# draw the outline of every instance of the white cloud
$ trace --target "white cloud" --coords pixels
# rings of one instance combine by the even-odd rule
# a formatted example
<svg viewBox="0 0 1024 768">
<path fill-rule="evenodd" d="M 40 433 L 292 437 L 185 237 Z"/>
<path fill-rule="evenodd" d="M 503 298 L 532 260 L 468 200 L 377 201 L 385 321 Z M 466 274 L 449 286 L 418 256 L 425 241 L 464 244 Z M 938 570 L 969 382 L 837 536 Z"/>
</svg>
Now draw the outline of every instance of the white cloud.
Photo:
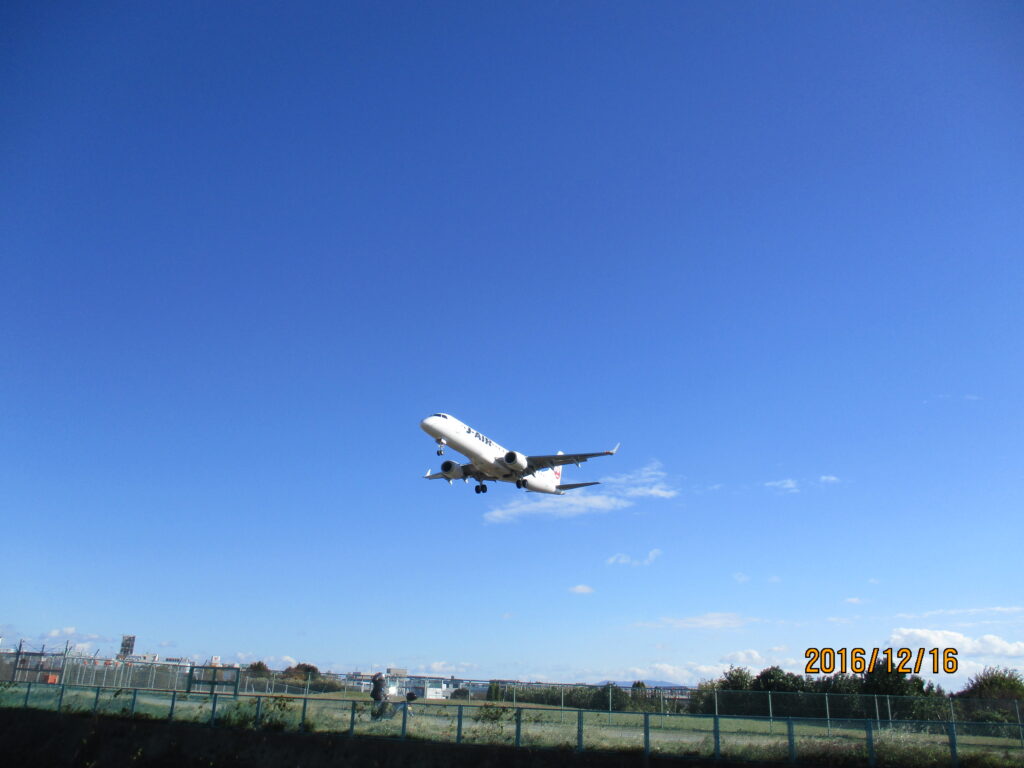
<svg viewBox="0 0 1024 768">
<path fill-rule="evenodd" d="M 867 583 L 874 585 L 877 585 L 881 583 L 880 579 L 872 577 L 867 579 Z"/>
<path fill-rule="evenodd" d="M 590 594 L 594 592 L 593 588 L 587 585 L 581 584 L 569 588 L 569 592 L 576 594 Z"/>
<path fill-rule="evenodd" d="M 750 649 L 729 653 L 722 657 L 721 661 L 738 666 L 752 666 L 760 668 L 768 665 L 768 660 L 755 649 Z"/>
<path fill-rule="evenodd" d="M 664 617 L 656 622 L 639 623 L 638 626 L 655 628 L 664 627 L 679 629 L 729 629 L 738 628 L 748 623 L 757 621 L 757 619 L 743 617 L 736 613 L 720 612 L 713 612 L 697 616 L 680 618 Z"/>
<path fill-rule="evenodd" d="M 285 655 L 280 657 L 281 662 L 285 663 L 289 666 L 294 666 L 298 663 L 296 659 L 288 655 Z"/>
<path fill-rule="evenodd" d="M 832 484 L 839 483 L 840 479 L 834 475 L 820 475 L 819 482 L 823 484 Z"/>
<path fill-rule="evenodd" d="M 662 680 L 683 685 L 692 685 L 704 680 L 719 677 L 727 668 L 728 664 L 707 664 L 696 662 L 686 662 L 682 664 L 673 664 L 662 662 L 657 662 L 644 666 L 632 667 L 627 670 L 625 675 L 618 675 L 614 677 L 630 677 L 634 679 L 649 679 Z M 603 679 L 609 679 L 613 675 L 606 675 Z"/>
<path fill-rule="evenodd" d="M 61 629 L 56 629 L 50 630 L 47 634 L 47 636 L 52 638 L 70 636 L 76 634 L 76 628 L 72 626 L 70 627 L 65 627 Z"/>
<path fill-rule="evenodd" d="M 617 553 L 606 560 L 606 564 L 611 565 L 619 564 L 637 566 L 648 566 L 663 553 L 660 549 L 655 548 L 651 550 L 643 560 L 633 559 L 628 555 L 621 553 Z"/>
<path fill-rule="evenodd" d="M 788 478 L 780 480 L 767 482 L 763 484 L 770 488 L 774 488 L 783 493 L 799 493 L 800 490 L 797 481 L 791 478 Z"/>
<path fill-rule="evenodd" d="M 737 583 L 744 583 L 749 581 L 750 577 L 744 573 L 740 572 L 735 572 L 732 577 Z"/>
<path fill-rule="evenodd" d="M 768 578 L 768 583 L 779 583 L 782 581 L 781 577 L 777 576 L 778 575 L 774 575 Z"/>
<path fill-rule="evenodd" d="M 958 651 L 958 656 L 965 655 L 1011 658 L 1024 657 L 1024 641 L 1010 641 L 992 634 L 983 635 L 977 638 L 972 638 L 956 631 L 913 628 L 897 628 L 892 631 L 888 642 L 893 647 L 954 648 Z"/>
<path fill-rule="evenodd" d="M 525 497 L 519 497 L 504 505 L 491 509 L 483 515 L 486 522 L 497 523 L 509 522 L 528 517 L 570 518 L 588 514 L 603 513 L 633 506 L 639 498 L 669 499 L 678 495 L 678 490 L 668 484 L 661 462 L 653 461 L 644 467 L 632 473 L 610 476 L 600 479 L 604 486 L 599 493 L 588 489 L 573 491 L 561 496 L 538 494 L 530 494 Z"/>
<path fill-rule="evenodd" d="M 845 598 L 844 602 L 854 604 L 861 604 L 865 601 L 859 597 L 849 597 Z"/>
<path fill-rule="evenodd" d="M 977 395 L 971 394 L 964 395 L 964 399 L 970 401 L 979 401 L 983 399 L 983 398 Z"/>
</svg>

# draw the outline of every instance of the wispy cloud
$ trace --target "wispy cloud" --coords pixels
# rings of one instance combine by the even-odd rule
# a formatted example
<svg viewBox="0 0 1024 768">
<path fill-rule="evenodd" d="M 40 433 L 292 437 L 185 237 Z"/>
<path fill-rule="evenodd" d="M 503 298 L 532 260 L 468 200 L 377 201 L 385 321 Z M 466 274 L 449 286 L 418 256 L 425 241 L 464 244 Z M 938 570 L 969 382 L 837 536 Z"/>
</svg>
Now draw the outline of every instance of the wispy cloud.
<svg viewBox="0 0 1024 768">
<path fill-rule="evenodd" d="M 1024 606 L 994 606 L 988 607 L 953 609 L 938 609 L 915 614 L 905 613 L 896 614 L 896 618 L 907 619 L 912 619 L 927 618 L 935 616 L 946 616 L 975 615 L 991 613 L 998 614 L 1016 614 L 1024 612 Z"/>
<path fill-rule="evenodd" d="M 569 593 L 580 594 L 592 594 L 595 590 L 589 586 L 584 584 L 580 584 L 569 588 Z"/>
<path fill-rule="evenodd" d="M 643 559 L 634 559 L 623 553 L 618 553 L 610 557 L 606 560 L 606 564 L 613 565 L 650 566 L 663 552 L 659 549 L 655 548 L 649 551 L 648 555 Z"/>
<path fill-rule="evenodd" d="M 654 460 L 640 469 L 630 473 L 608 476 L 601 478 L 600 483 L 610 487 L 609 492 L 628 497 L 641 497 L 672 498 L 678 495 L 678 490 L 667 483 L 667 475 L 660 461 Z"/>
<path fill-rule="evenodd" d="M 861 604 L 865 601 L 859 597 L 849 597 L 845 598 L 844 602 L 854 604 Z"/>
<path fill-rule="evenodd" d="M 732 577 L 737 583 L 743 583 L 747 582 L 751 579 L 747 574 L 740 572 L 735 572 Z"/>
<path fill-rule="evenodd" d="M 800 491 L 798 482 L 791 478 L 787 478 L 779 480 L 764 483 L 765 487 L 773 488 L 784 493 L 799 493 Z"/>
<path fill-rule="evenodd" d="M 748 649 L 729 653 L 722 657 L 721 661 L 738 666 L 751 666 L 760 668 L 768 665 L 768 659 L 755 649 Z"/>
<path fill-rule="evenodd" d="M 819 478 L 819 482 L 823 484 L 835 484 L 841 482 L 837 476 L 833 475 L 821 475 Z"/>
<path fill-rule="evenodd" d="M 714 612 L 696 616 L 680 618 L 664 617 L 655 622 L 641 622 L 636 625 L 651 628 L 696 629 L 730 629 L 742 627 L 746 624 L 758 621 L 758 619 L 744 617 L 736 613 L 720 612 Z"/>
<path fill-rule="evenodd" d="M 678 490 L 670 485 L 660 462 L 654 461 L 632 473 L 609 476 L 601 479 L 601 491 L 579 490 L 560 495 L 529 494 L 518 497 L 506 504 L 492 509 L 484 514 L 484 519 L 491 523 L 503 523 L 531 517 L 570 518 L 590 514 L 605 513 L 633 506 L 638 498 L 670 499 L 678 495 Z"/>
</svg>

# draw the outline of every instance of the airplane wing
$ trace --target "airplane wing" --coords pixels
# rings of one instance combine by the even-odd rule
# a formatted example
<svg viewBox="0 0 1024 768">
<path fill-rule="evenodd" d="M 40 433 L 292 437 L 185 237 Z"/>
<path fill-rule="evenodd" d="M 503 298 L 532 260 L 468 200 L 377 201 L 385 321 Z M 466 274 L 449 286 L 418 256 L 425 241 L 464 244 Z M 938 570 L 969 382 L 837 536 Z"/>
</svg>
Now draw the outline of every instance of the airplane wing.
<svg viewBox="0 0 1024 768">
<path fill-rule="evenodd" d="M 495 478 L 493 478 L 480 472 L 472 463 L 466 463 L 461 465 L 462 474 L 460 479 L 491 480 Z M 428 469 L 423 478 L 431 480 L 436 479 L 443 479 L 450 480 L 443 472 L 431 473 Z"/>
<path fill-rule="evenodd" d="M 592 458 L 611 455 L 615 454 L 620 446 L 617 444 L 613 450 L 593 453 L 588 453 L 566 454 L 527 456 L 527 462 L 532 471 L 536 471 L 557 466 L 569 464 L 574 464 L 578 465 Z"/>
</svg>

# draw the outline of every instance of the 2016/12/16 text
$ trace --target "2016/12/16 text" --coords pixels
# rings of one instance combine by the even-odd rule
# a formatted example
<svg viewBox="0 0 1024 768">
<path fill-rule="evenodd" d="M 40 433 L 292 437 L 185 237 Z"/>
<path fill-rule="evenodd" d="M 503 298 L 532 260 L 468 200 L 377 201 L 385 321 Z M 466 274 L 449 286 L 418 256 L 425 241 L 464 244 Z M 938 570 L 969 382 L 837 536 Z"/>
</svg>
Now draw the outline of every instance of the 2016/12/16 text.
<svg viewBox="0 0 1024 768">
<path fill-rule="evenodd" d="M 845 673 L 861 674 L 880 666 L 888 672 L 895 672 L 903 674 L 919 674 L 923 667 L 935 674 L 943 673 L 954 674 L 958 668 L 957 650 L 953 648 L 939 649 L 928 649 L 920 648 L 915 651 L 909 648 L 873 648 L 869 652 L 863 648 L 808 648 L 804 654 L 808 661 L 805 667 L 805 674 L 820 674 Z M 930 666 L 925 666 L 926 657 L 930 657 Z"/>
</svg>

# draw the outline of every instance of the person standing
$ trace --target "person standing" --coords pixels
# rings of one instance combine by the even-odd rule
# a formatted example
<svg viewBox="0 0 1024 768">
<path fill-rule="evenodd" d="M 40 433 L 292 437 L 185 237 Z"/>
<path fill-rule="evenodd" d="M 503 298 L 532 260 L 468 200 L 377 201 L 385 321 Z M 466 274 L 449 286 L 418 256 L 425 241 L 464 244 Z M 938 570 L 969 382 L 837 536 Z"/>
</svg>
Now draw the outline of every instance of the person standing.
<svg viewBox="0 0 1024 768">
<path fill-rule="evenodd" d="M 383 714 L 387 704 L 387 695 L 385 687 L 386 679 L 382 673 L 378 672 L 371 677 L 372 686 L 371 691 L 371 698 L 374 702 L 371 713 L 371 720 L 379 720 Z"/>
</svg>

